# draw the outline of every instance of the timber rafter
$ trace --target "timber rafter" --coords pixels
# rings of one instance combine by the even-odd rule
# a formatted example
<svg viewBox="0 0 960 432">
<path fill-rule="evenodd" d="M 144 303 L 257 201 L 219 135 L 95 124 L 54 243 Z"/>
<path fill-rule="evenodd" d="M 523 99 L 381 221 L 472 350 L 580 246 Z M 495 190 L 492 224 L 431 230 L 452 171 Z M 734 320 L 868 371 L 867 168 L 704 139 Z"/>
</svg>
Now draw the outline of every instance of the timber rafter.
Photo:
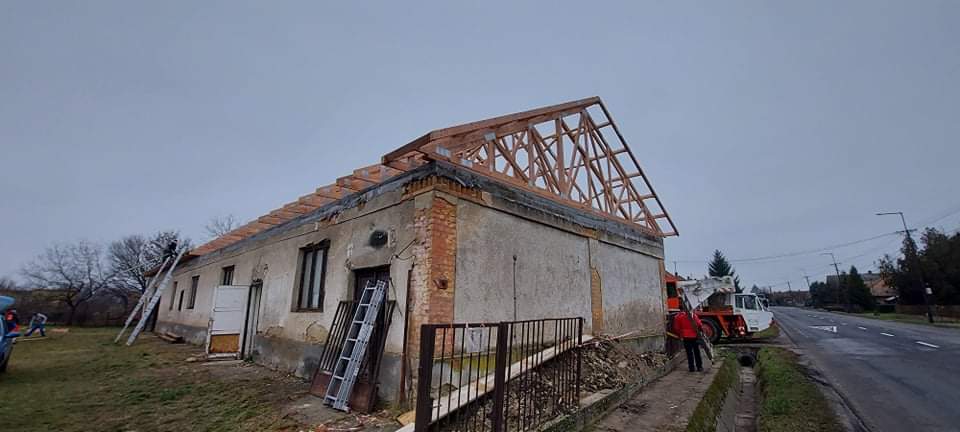
<svg viewBox="0 0 960 432">
<path fill-rule="evenodd" d="M 585 99 L 433 131 L 384 156 L 382 163 L 389 166 L 393 161 L 418 157 L 430 160 L 444 160 L 567 204 L 635 225 L 657 236 L 677 236 L 677 229 L 602 101 L 597 97 Z"/>
<path fill-rule="evenodd" d="M 662 236 L 677 235 L 677 230 L 603 103 L 598 96 L 433 131 L 384 156 L 381 163 L 358 169 L 328 185 L 321 187 L 191 251 L 190 255 L 204 255 L 315 210 L 329 203 L 381 183 L 392 177 L 414 169 L 432 160 L 444 160 L 573 207 L 632 224 L 653 235 Z"/>
</svg>

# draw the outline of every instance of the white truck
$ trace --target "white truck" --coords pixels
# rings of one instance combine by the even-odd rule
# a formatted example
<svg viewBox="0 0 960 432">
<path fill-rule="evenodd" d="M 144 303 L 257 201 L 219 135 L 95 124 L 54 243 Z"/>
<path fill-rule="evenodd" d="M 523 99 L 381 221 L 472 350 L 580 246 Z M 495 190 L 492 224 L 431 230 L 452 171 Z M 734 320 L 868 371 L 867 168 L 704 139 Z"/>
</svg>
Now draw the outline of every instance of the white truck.
<svg viewBox="0 0 960 432">
<path fill-rule="evenodd" d="M 732 278 L 728 276 L 722 277 L 709 277 L 701 280 L 677 281 L 677 293 L 703 322 L 703 334 L 714 344 L 722 337 L 731 338 L 742 338 L 767 329 L 774 324 L 773 315 L 757 295 L 749 293 L 736 293 Z"/>
</svg>

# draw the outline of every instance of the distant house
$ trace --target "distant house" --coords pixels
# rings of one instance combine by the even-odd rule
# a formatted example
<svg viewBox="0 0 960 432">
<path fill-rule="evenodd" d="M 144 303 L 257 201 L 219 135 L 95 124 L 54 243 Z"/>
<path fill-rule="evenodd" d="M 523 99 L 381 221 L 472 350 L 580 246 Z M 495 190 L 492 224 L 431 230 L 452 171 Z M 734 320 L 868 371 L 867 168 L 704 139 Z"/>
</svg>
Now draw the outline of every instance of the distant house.
<svg viewBox="0 0 960 432">
<path fill-rule="evenodd" d="M 865 284 L 870 290 L 875 302 L 879 304 L 890 303 L 894 303 L 895 299 L 898 294 L 896 288 L 887 285 L 884 281 L 880 274 L 869 271 L 860 275 Z M 833 286 L 837 286 L 837 275 L 828 275 L 826 278 L 826 284 Z"/>
<path fill-rule="evenodd" d="M 585 333 L 620 335 L 637 331 L 663 347 L 665 306 L 663 237 L 677 234 L 675 228 L 599 98 L 591 98 L 433 131 L 383 156 L 380 163 L 357 170 L 196 249 L 179 266 L 160 303 L 157 330 L 178 334 L 191 342 L 206 345 L 211 353 L 233 353 L 308 378 L 317 370 L 337 312 L 370 281 L 387 281 L 390 312 L 380 318 L 388 326 L 382 350 L 372 355 L 383 360 L 378 377 L 381 398 L 398 398 L 402 372 L 416 365 L 421 323 L 490 322 L 558 317 L 583 317 Z M 336 151 L 353 151 L 347 142 Z"/>
</svg>

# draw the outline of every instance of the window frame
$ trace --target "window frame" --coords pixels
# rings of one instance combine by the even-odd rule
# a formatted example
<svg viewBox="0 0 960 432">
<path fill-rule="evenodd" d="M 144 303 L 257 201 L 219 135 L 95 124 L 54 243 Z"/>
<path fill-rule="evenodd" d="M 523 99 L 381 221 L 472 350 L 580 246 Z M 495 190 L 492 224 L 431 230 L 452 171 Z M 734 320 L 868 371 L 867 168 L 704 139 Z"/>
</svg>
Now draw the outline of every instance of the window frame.
<svg viewBox="0 0 960 432">
<path fill-rule="evenodd" d="M 325 297 L 325 284 L 326 272 L 330 243 L 327 239 L 321 241 L 303 246 L 299 250 L 297 261 L 297 275 L 294 287 L 293 304 L 291 310 L 293 312 L 323 312 L 323 305 Z M 316 257 L 321 250 L 323 253 L 322 260 L 319 264 L 319 275 L 320 279 L 318 285 L 314 283 L 317 276 L 316 271 L 311 271 L 309 281 L 307 281 L 306 290 L 304 284 L 304 277 L 305 273 L 308 268 L 316 268 Z M 305 290 L 308 297 L 312 297 L 312 291 L 315 285 L 319 291 L 319 295 L 317 299 L 317 305 L 314 307 L 307 307 L 302 307 Z M 306 261 L 311 252 L 313 255 L 313 259 L 308 267 Z"/>
<path fill-rule="evenodd" d="M 194 275 L 191 279 L 190 296 L 189 294 L 188 300 L 187 309 L 194 309 L 196 304 L 196 299 L 198 288 L 200 275 Z"/>
<path fill-rule="evenodd" d="M 235 275 L 235 265 L 226 266 L 222 267 L 221 272 L 221 285 L 226 286 L 232 286 L 234 281 Z M 229 275 L 229 280 L 227 279 Z"/>
<path fill-rule="evenodd" d="M 176 305 L 176 297 L 177 291 L 178 281 L 173 281 L 171 299 L 168 307 L 168 311 L 172 311 L 174 308 L 175 303 Z"/>
</svg>

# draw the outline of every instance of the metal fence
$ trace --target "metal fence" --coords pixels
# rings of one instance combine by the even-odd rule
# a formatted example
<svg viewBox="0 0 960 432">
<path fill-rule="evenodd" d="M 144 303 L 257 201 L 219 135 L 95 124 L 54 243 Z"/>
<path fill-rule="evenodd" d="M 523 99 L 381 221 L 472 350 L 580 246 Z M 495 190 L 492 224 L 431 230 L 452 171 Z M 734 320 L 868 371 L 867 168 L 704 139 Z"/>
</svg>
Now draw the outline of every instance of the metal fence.
<svg viewBox="0 0 960 432">
<path fill-rule="evenodd" d="M 415 431 L 520 431 L 531 430 L 560 415 L 577 410 L 579 402 L 581 362 L 579 346 L 582 341 L 583 318 L 561 318 L 492 323 L 429 324 L 421 326 Z"/>
<path fill-rule="evenodd" d="M 328 337 L 320 357 L 320 362 L 318 366 L 318 372 L 332 372 L 343 347 L 349 325 L 356 310 L 358 302 L 352 300 L 340 301 L 334 316 Z M 379 371 L 379 356 L 382 352 L 392 313 L 396 305 L 396 301 L 388 301 L 379 313 L 377 321 L 370 338 L 369 347 L 361 365 L 361 372 L 359 376 L 364 379 L 376 377 Z"/>
<path fill-rule="evenodd" d="M 356 385 L 350 399 L 351 409 L 363 412 L 370 412 L 375 407 L 379 374 L 386 338 L 389 328 L 393 311 L 396 305 L 396 301 L 388 301 L 381 310 L 371 335 L 367 350 L 361 363 Z M 357 301 L 341 301 L 335 313 L 328 337 L 321 354 L 319 363 L 311 382 L 310 393 L 322 397 L 326 394 L 326 388 L 330 381 L 332 373 L 345 342 L 347 330 L 357 308 Z"/>
</svg>

